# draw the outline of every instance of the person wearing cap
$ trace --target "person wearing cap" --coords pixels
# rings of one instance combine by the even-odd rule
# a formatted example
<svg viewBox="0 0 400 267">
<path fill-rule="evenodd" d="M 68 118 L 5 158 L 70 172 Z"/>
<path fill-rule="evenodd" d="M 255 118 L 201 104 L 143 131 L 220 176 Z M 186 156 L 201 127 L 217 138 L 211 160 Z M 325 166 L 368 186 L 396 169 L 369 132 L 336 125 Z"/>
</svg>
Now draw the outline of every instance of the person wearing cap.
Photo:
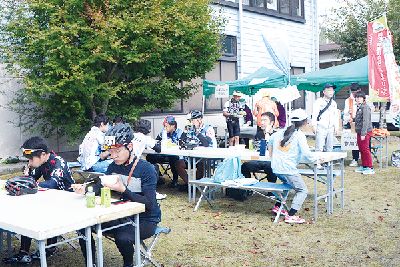
<svg viewBox="0 0 400 267">
<path fill-rule="evenodd" d="M 266 175 L 268 182 L 275 183 L 277 179 L 276 175 L 272 171 L 271 162 L 267 161 L 262 161 L 252 160 L 246 162 L 242 164 L 241 171 L 244 177 L 249 178 L 251 177 L 251 173 L 263 171 Z M 259 151 L 260 145 L 260 140 L 266 140 L 267 147 L 268 149 L 268 143 L 271 135 L 276 132 L 274 129 L 275 120 L 275 116 L 271 112 L 267 112 L 262 114 L 261 119 L 261 127 L 263 130 L 263 132 L 259 132 L 256 134 L 253 146 L 254 146 L 255 150 Z"/>
<path fill-rule="evenodd" d="M 333 150 L 334 135 L 338 133 L 339 125 L 339 118 L 338 114 L 337 105 L 333 98 L 335 86 L 328 83 L 323 86 L 323 92 L 324 96 L 316 100 L 313 105 L 312 122 L 312 128 L 315 135 L 315 151 L 323 151 L 325 145 L 327 153 Z"/>
<path fill-rule="evenodd" d="M 262 114 L 266 112 L 270 112 L 274 114 L 275 116 L 275 127 L 279 127 L 279 124 L 277 118 L 279 116 L 279 112 L 277 108 L 277 104 L 270 98 L 270 93 L 271 92 L 267 91 L 263 93 L 263 97 L 259 100 L 256 103 L 253 111 L 253 115 L 257 118 L 257 132 L 261 131 L 262 132 L 263 131 L 261 127 L 261 118 Z"/>
<path fill-rule="evenodd" d="M 239 100 L 241 97 L 241 93 L 237 91 L 235 91 L 234 90 L 232 99 L 228 100 L 225 104 L 223 110 L 223 115 L 226 119 L 227 127 L 229 135 L 229 146 L 238 145 L 239 143 L 240 128 L 239 119 L 238 115 L 243 115 L 243 108 Z"/>
<path fill-rule="evenodd" d="M 100 181 L 91 185 L 96 195 L 99 196 L 102 187 L 107 187 L 111 189 L 113 194 L 118 195 L 119 199 L 123 201 L 130 201 L 145 204 L 145 212 L 141 213 L 139 217 L 140 231 L 140 239 L 144 240 L 154 235 L 158 224 L 161 220 L 161 211 L 160 206 L 157 202 L 156 197 L 157 176 L 153 166 L 148 162 L 141 159 L 133 153 L 133 130 L 127 123 L 117 125 L 111 128 L 106 134 L 104 148 L 112 155 L 113 161 L 106 171 L 106 175 L 116 174 L 118 177 L 116 184 L 107 184 Z M 134 246 L 135 240 L 135 228 L 131 223 L 117 228 L 112 229 L 104 233 L 106 235 L 111 234 L 123 259 L 124 267 L 133 267 Z M 102 229 L 117 226 L 127 221 L 123 219 L 119 219 L 110 222 L 102 223 Z M 87 191 L 87 184 L 72 185 L 76 194 L 85 194 Z M 86 243 L 81 237 L 79 241 L 83 255 L 86 261 Z M 93 263 L 96 257 L 94 240 L 92 235 L 92 251 Z M 133 215 L 129 217 L 133 221 Z"/>
<path fill-rule="evenodd" d="M 37 182 L 39 178 L 43 177 L 44 181 L 38 183 L 39 187 L 61 190 L 70 190 L 71 185 L 75 183 L 67 163 L 64 159 L 57 155 L 51 150 L 50 152 L 45 140 L 37 136 L 28 139 L 22 144 L 23 156 L 27 158 L 29 162 L 24 168 L 24 174 L 33 177 Z M 11 257 L 2 259 L 5 264 L 12 264 L 16 263 L 23 264 L 30 264 L 34 260 L 40 259 L 40 255 L 39 250 L 29 254 L 31 243 L 31 238 L 25 236 L 21 236 L 21 242 L 20 251 Z M 46 257 L 53 256 L 58 251 L 58 247 L 53 247 L 49 248 L 46 248 Z M 57 243 L 57 237 L 47 239 L 47 246 Z"/>
<path fill-rule="evenodd" d="M 108 152 L 101 149 L 104 142 L 104 134 L 108 131 L 109 127 L 109 120 L 108 116 L 104 115 L 99 115 L 94 118 L 94 123 L 91 129 L 86 135 L 83 141 L 79 147 L 79 161 L 81 164 L 81 169 L 84 171 L 91 171 L 104 173 L 113 160 L 107 158 L 110 156 Z"/>
<path fill-rule="evenodd" d="M 351 92 L 350 97 L 345 100 L 345 105 L 343 113 L 343 124 L 344 128 L 350 129 L 356 115 L 357 109 L 357 103 L 355 99 L 355 94 L 359 91 L 361 91 L 361 86 L 357 83 L 352 83 L 350 87 Z M 353 159 L 349 166 L 353 167 L 357 167 L 358 166 L 359 154 L 359 150 L 352 150 L 352 155 Z M 369 102 L 368 100 L 368 96 L 366 96 L 366 101 L 365 101 L 370 108 L 372 113 L 372 110 L 373 112 L 375 108 L 373 104 L 374 103 Z"/>
<path fill-rule="evenodd" d="M 292 202 L 290 211 L 282 210 L 281 215 L 285 216 L 285 223 L 304 223 L 306 220 L 295 215 L 301 208 L 308 194 L 308 189 L 297 168 L 300 159 L 306 159 L 311 162 L 315 162 L 319 159 L 324 160 L 312 154 L 307 143 L 306 137 L 302 130 L 307 123 L 307 113 L 301 109 L 297 109 L 292 112 L 291 120 L 292 124 L 284 131 L 278 131 L 270 137 L 268 150 L 271 158 L 271 165 L 274 173 L 284 184 L 288 184 L 296 191 Z M 272 211 L 276 213 L 278 212 L 280 203 L 278 202 Z"/>
<path fill-rule="evenodd" d="M 162 142 L 162 131 L 166 131 L 166 135 L 168 140 L 170 140 L 174 144 L 179 145 L 179 141 L 182 135 L 183 131 L 182 129 L 178 128 L 177 123 L 175 119 L 171 114 L 165 117 L 163 124 L 163 129 L 156 138 L 156 141 Z M 179 160 L 179 156 L 149 154 L 146 156 L 146 160 L 156 166 L 157 163 L 169 162 L 173 176 L 173 181 L 168 185 L 171 187 L 178 187 L 178 173 L 175 166 L 176 162 Z M 156 169 L 159 174 L 159 169 L 157 165 Z"/>
</svg>

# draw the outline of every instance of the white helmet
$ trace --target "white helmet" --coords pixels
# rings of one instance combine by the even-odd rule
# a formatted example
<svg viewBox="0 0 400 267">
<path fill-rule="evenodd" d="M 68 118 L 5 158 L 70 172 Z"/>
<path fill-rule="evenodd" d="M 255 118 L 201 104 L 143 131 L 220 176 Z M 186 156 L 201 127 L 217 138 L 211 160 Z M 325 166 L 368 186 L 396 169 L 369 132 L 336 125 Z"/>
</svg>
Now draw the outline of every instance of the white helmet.
<svg viewBox="0 0 400 267">
<path fill-rule="evenodd" d="M 291 117 L 291 121 L 293 122 L 298 121 L 302 121 L 308 118 L 308 116 L 306 112 L 302 109 L 297 109 L 293 111 L 292 110 Z"/>
</svg>

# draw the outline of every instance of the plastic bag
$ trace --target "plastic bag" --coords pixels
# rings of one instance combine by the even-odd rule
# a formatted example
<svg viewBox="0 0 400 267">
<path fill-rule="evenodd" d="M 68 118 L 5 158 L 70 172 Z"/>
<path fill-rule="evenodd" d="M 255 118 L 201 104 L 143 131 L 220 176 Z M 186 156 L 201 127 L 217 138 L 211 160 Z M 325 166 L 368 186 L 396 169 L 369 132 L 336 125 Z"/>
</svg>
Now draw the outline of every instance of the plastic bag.
<svg viewBox="0 0 400 267">
<path fill-rule="evenodd" d="M 219 183 L 229 180 L 233 180 L 237 179 L 244 178 L 244 177 L 241 172 L 241 161 L 240 157 L 231 157 L 233 158 L 228 158 L 223 161 L 217 168 L 214 173 L 213 180 L 214 178 L 214 182 Z"/>
</svg>

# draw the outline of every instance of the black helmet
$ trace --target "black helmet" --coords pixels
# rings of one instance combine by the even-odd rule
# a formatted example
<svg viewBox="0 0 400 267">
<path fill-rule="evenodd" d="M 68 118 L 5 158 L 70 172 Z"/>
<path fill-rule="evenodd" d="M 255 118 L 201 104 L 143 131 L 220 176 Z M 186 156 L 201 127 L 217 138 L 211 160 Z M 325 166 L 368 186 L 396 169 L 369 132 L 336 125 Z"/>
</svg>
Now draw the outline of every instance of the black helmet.
<svg viewBox="0 0 400 267">
<path fill-rule="evenodd" d="M 201 111 L 195 110 L 193 111 L 189 114 L 188 119 L 193 119 L 202 118 L 203 116 Z"/>
<path fill-rule="evenodd" d="M 131 127 L 128 123 L 124 123 L 126 124 L 120 124 L 116 125 L 109 129 L 107 133 L 106 132 L 104 147 L 106 149 L 115 148 L 129 144 L 133 138 L 133 131 Z"/>
<path fill-rule="evenodd" d="M 38 185 L 36 181 L 36 180 L 29 176 L 17 176 L 15 177 L 9 178 L 6 183 L 5 186 L 6 191 L 12 196 L 17 196 L 27 194 L 32 194 L 37 193 L 38 189 Z"/>
</svg>

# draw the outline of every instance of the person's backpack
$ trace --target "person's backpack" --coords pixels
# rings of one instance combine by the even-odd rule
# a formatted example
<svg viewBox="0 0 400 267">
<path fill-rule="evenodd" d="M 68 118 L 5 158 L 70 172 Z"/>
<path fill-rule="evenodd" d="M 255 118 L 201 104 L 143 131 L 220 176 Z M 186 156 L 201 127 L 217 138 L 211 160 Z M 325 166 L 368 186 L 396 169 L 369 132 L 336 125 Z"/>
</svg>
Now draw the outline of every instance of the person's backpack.
<svg viewBox="0 0 400 267">
<path fill-rule="evenodd" d="M 244 178 L 244 177 L 241 172 L 241 162 L 240 157 L 231 157 L 233 158 L 228 158 L 224 160 L 221 164 L 219 164 L 216 170 L 215 170 L 213 178 L 215 183 L 221 183 L 228 180 L 233 180 L 237 179 Z"/>
<path fill-rule="evenodd" d="M 38 184 L 34 178 L 29 176 L 18 176 L 10 178 L 6 181 L 5 187 L 6 191 L 12 196 L 17 196 L 27 194 L 33 194 L 37 193 L 38 189 Z"/>
<path fill-rule="evenodd" d="M 400 150 L 395 150 L 397 151 L 393 151 L 392 154 L 391 158 L 392 166 L 396 167 L 400 167 Z"/>
<path fill-rule="evenodd" d="M 248 190 L 233 188 L 226 188 L 225 196 L 226 194 L 226 196 L 234 199 L 239 201 L 243 201 L 247 199 L 247 197 L 252 193 L 250 192 L 252 191 Z"/>
</svg>

